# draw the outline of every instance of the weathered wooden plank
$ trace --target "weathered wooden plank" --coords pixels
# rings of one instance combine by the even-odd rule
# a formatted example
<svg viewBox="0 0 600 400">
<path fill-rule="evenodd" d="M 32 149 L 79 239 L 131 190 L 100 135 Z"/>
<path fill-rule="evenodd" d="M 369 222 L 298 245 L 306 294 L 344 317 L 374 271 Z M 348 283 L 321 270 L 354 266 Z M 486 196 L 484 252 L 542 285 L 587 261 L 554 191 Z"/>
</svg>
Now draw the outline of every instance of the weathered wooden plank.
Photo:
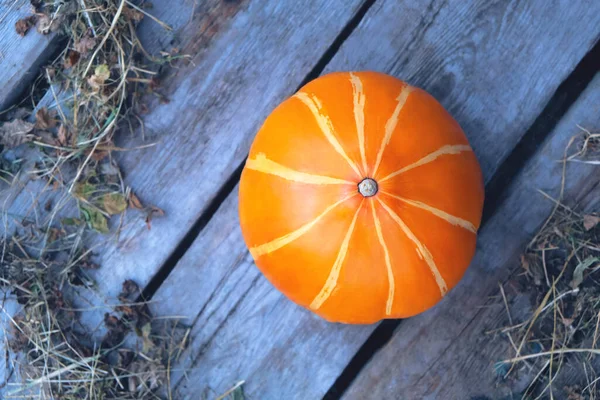
<svg viewBox="0 0 600 400">
<path fill-rule="evenodd" d="M 20 19 L 31 15 L 31 6 L 29 1 L 19 0 L 1 0 L 0 5 L 0 88 L 0 112 L 8 107 L 21 93 L 32 80 L 37 76 L 39 68 L 55 50 L 58 39 L 54 34 L 46 36 L 37 33 L 34 26 L 30 32 L 23 37 L 19 36 L 15 30 L 15 23 Z"/>
<path fill-rule="evenodd" d="M 506 154 L 529 126 L 559 84 L 592 45 L 597 32 L 575 37 L 569 29 L 551 34 L 547 25 L 556 27 L 585 18 L 585 11 L 569 9 L 565 2 L 561 10 L 545 10 L 533 21 L 526 16 L 530 6 L 517 5 L 512 8 L 504 2 L 473 2 L 445 5 L 433 4 L 422 19 L 423 4 L 376 3 L 327 69 L 375 69 L 405 77 L 432 92 L 457 116 L 477 149 L 487 181 L 491 177 L 502 159 L 498 154 Z M 177 389 L 180 397 L 205 390 L 220 393 L 242 378 L 247 381 L 246 388 L 251 398 L 316 398 L 321 397 L 374 327 L 327 324 L 284 299 L 253 268 L 237 226 L 237 193 L 233 193 L 220 209 L 156 294 L 156 307 L 165 315 L 186 315 L 193 324 L 191 345 L 179 368 L 191 368 L 186 379 L 180 379 Z M 570 42 L 584 44 L 579 50 L 571 48 L 571 55 L 553 54 L 555 40 L 564 40 L 565 34 Z M 543 77 L 538 77 L 557 56 L 561 65 Z M 484 23 L 481 15 L 494 10 Z M 468 58 L 448 56 L 467 52 Z M 408 62 L 395 63 L 397 56 Z M 446 84 L 454 79 L 462 84 Z M 176 373 L 173 383 L 182 377 Z M 428 66 L 419 71 L 419 64 Z M 489 137 L 495 138 L 492 147 Z M 499 34 L 503 41 L 496 41 Z"/>
<path fill-rule="evenodd" d="M 591 128 L 600 126 L 600 75 L 598 75 L 553 131 L 511 186 L 509 194 L 497 212 L 481 230 L 478 251 L 470 268 L 461 283 L 435 308 L 419 316 L 402 322 L 391 340 L 362 371 L 349 389 L 344 399 L 384 398 L 463 399 L 484 395 L 490 398 L 502 398 L 520 393 L 538 371 L 520 371 L 520 380 L 501 383 L 493 368 L 494 362 L 511 357 L 507 339 L 485 335 L 485 331 L 497 328 L 506 315 L 504 307 L 496 301 L 490 306 L 490 297 L 499 295 L 499 283 L 503 281 L 520 266 L 519 257 L 529 241 L 554 207 L 553 203 L 538 193 L 538 189 L 555 197 L 559 196 L 562 166 L 559 162 L 571 137 L 580 132 L 576 124 Z M 567 204 L 580 204 L 591 210 L 600 207 L 600 175 L 598 166 L 572 163 L 568 166 L 565 191 Z M 532 310 L 525 298 L 522 313 Z"/>
</svg>

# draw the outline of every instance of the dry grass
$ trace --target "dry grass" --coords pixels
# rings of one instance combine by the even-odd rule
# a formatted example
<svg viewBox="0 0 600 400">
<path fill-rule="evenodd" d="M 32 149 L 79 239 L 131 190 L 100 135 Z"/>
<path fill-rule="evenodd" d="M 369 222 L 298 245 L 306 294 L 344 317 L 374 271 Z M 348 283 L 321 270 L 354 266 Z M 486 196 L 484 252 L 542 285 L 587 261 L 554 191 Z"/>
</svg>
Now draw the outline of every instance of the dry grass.
<svg viewBox="0 0 600 400">
<path fill-rule="evenodd" d="M 534 377 L 521 397 L 528 399 L 562 399 L 567 397 L 571 400 L 596 399 L 600 396 L 598 371 L 600 366 L 596 356 L 600 354 L 600 284 L 597 272 L 600 268 L 600 216 L 596 213 L 582 213 L 563 204 L 566 170 L 571 162 L 600 165 L 600 135 L 583 129 L 581 133 L 571 139 L 565 151 L 559 199 L 548 198 L 556 204 L 552 213 L 529 245 L 522 259 L 523 272 L 517 279 L 536 305 L 532 313 L 520 323 L 513 323 L 504 291 L 502 293 L 510 325 L 500 330 L 508 339 L 514 352 L 513 356 L 496 364 L 496 370 L 505 380 L 524 368 Z"/>
<path fill-rule="evenodd" d="M 121 216 L 128 207 L 145 212 L 146 223 L 162 211 L 154 207 L 145 207 L 125 184 L 112 153 L 126 150 L 114 146 L 115 135 L 133 132 L 136 127 L 143 126 L 139 115 L 146 110 L 141 98 L 155 97 L 162 101 L 155 72 L 160 65 L 169 63 L 180 56 L 163 53 L 160 58 L 153 57 L 142 47 L 136 33 L 136 24 L 146 17 L 162 29 L 170 29 L 167 25 L 150 15 L 145 9 L 126 0 L 74 0 L 65 2 L 32 1 L 34 15 L 15 27 L 20 35 L 60 32 L 66 40 L 65 48 L 37 81 L 31 91 L 32 96 L 19 105 L 0 113 L 6 123 L 0 125 L 0 178 L 9 189 L 26 190 L 28 180 L 33 179 L 39 183 L 30 195 L 32 205 L 20 215 L 11 214 L 3 207 L 3 237 L 0 241 L 0 285 L 21 308 L 15 316 L 2 308 L 12 327 L 5 332 L 12 369 L 19 377 L 8 384 L 6 398 L 73 399 L 146 399 L 171 398 L 168 379 L 171 365 L 181 352 L 187 335 L 174 321 L 153 318 L 146 303 L 138 301 L 142 293 L 133 281 L 125 281 L 116 306 L 106 310 L 104 321 L 105 334 L 99 343 L 79 321 L 83 311 L 72 306 L 77 289 L 94 287 L 94 283 L 87 271 L 98 267 L 91 262 L 92 249 L 86 249 L 83 244 L 91 233 L 109 234 L 109 219 L 113 216 Z M 40 87 L 47 88 L 47 95 L 38 103 Z M 34 105 L 30 108 L 24 107 L 29 101 Z M 118 235 L 119 226 L 111 232 Z M 34 24 L 38 33 L 31 32 Z"/>
<path fill-rule="evenodd" d="M 14 237 L 12 242 L 6 246 L 5 261 L 10 268 L 4 269 L 0 280 L 13 291 L 22 311 L 15 316 L 7 316 L 12 321 L 11 332 L 7 332 L 8 346 L 14 356 L 11 363 L 18 369 L 22 382 L 9 383 L 6 398 L 74 399 L 159 399 L 157 389 L 167 383 L 170 365 L 183 349 L 184 341 L 176 324 L 164 320 L 158 321 L 153 320 L 147 304 L 134 302 L 140 293 L 139 288 L 131 281 L 125 281 L 117 306 L 105 315 L 106 333 L 101 343 L 95 343 L 83 326 L 79 325 L 78 318 L 82 311 L 74 309 L 69 298 L 68 282 L 74 281 L 91 264 L 85 257 L 78 260 L 65 260 L 61 252 L 50 252 L 42 259 L 29 257 Z M 136 346 L 130 347 L 127 343 L 136 342 Z M 65 265 L 72 266 L 65 270 Z"/>
</svg>

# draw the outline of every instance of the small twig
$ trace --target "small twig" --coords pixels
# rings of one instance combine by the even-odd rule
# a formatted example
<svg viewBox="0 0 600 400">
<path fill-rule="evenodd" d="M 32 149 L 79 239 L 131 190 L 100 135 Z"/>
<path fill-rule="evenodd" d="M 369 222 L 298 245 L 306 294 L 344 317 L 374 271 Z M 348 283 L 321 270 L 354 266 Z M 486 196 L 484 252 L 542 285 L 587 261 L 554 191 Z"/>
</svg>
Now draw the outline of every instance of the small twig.
<svg viewBox="0 0 600 400">
<path fill-rule="evenodd" d="M 600 355 L 600 349 L 592 349 L 590 348 L 582 349 L 564 348 L 562 349 L 558 349 L 551 351 L 541 352 L 533 354 L 525 355 L 512 358 L 501 361 L 503 363 L 514 363 L 522 361 L 541 357 L 558 354 L 579 353 L 587 353 L 595 355 Z"/>
<path fill-rule="evenodd" d="M 98 37 L 93 23 L 89 14 L 87 10 L 87 5 L 85 4 L 85 0 L 79 0 L 80 5 L 83 13 L 92 32 L 94 37 Z"/>
<path fill-rule="evenodd" d="M 505 307 L 508 317 L 510 325 L 513 325 L 513 321 L 512 318 L 508 304 L 506 296 L 504 291 L 503 286 L 500 282 L 499 284 L 500 290 L 501 292 Z"/>
<path fill-rule="evenodd" d="M 220 396 L 215 399 L 216 400 L 222 400 L 230 394 L 234 392 L 234 391 L 245 383 L 246 382 L 242 380 L 237 383 L 230 389 Z"/>
<path fill-rule="evenodd" d="M 599 311 L 596 318 L 596 324 L 594 333 L 593 338 L 592 344 L 592 348 L 596 348 L 596 344 L 597 342 L 600 324 L 600 311 Z"/>
<path fill-rule="evenodd" d="M 542 313 L 552 306 L 558 301 L 567 295 L 572 294 L 576 294 L 579 292 L 579 288 L 574 288 L 576 289 L 573 289 L 563 293 L 557 297 L 549 303 L 542 309 Z M 554 287 L 554 286 L 555 285 L 551 286 Z"/>
<path fill-rule="evenodd" d="M 550 283 L 548 275 L 546 262 L 545 253 L 546 249 L 542 249 L 542 263 L 544 271 L 544 273 L 546 281 L 548 287 L 550 287 Z"/>
<path fill-rule="evenodd" d="M 167 24 L 150 14 L 145 11 L 131 2 L 126 0 L 127 5 L 131 7 L 140 12 L 151 19 L 157 23 L 166 30 L 171 31 L 173 30 L 173 28 Z"/>
</svg>

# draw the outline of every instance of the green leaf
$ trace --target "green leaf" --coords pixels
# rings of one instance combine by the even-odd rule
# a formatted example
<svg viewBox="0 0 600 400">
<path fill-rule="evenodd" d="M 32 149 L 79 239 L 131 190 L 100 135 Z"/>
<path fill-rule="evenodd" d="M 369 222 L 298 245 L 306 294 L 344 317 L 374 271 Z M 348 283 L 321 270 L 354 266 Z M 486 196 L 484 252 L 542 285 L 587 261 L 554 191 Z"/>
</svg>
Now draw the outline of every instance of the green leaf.
<svg viewBox="0 0 600 400">
<path fill-rule="evenodd" d="M 573 274 L 573 278 L 570 285 L 573 289 L 577 288 L 583 281 L 583 275 L 584 271 L 592 266 L 595 262 L 600 262 L 600 258 L 590 256 L 585 259 L 580 263 L 576 267 Z"/>
<path fill-rule="evenodd" d="M 89 227 L 99 232 L 103 233 L 107 233 L 109 232 L 107 219 L 98 209 L 90 207 L 84 205 L 80 205 L 80 209 Z"/>
<path fill-rule="evenodd" d="M 120 193 L 113 193 L 102 196 L 100 200 L 102 207 L 108 214 L 112 215 L 119 214 L 125 211 L 127 207 L 127 201 L 124 196 Z"/>
<path fill-rule="evenodd" d="M 98 65 L 95 69 L 95 73 L 94 73 L 98 78 L 98 80 L 102 83 L 106 81 L 110 76 L 110 71 L 107 64 L 102 64 Z"/>
<path fill-rule="evenodd" d="M 75 196 L 79 198 L 84 200 L 88 200 L 95 190 L 95 185 L 91 184 L 87 182 L 79 182 L 75 184 L 74 189 Z"/>
<path fill-rule="evenodd" d="M 68 226 L 78 226 L 82 224 L 84 222 L 80 219 L 76 218 L 63 218 L 61 221 L 62 224 Z"/>
<path fill-rule="evenodd" d="M 150 337 L 151 331 L 151 323 L 147 323 L 141 327 L 141 333 L 143 341 L 143 347 L 142 351 L 147 354 L 150 350 L 154 348 L 155 346 L 154 342 L 152 341 Z"/>
</svg>

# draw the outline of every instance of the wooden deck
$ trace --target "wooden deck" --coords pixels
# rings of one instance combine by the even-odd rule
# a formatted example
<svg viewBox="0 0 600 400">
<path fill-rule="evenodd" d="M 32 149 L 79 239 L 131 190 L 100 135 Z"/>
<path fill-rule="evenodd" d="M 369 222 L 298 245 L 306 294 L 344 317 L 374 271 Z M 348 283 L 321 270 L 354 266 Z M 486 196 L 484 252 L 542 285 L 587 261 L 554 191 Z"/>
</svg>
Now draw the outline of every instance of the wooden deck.
<svg viewBox="0 0 600 400">
<path fill-rule="evenodd" d="M 127 182 L 143 201 L 160 207 L 167 214 L 148 229 L 135 212 L 128 215 L 119 242 L 104 244 L 97 260 L 102 267 L 94 275 L 105 298 L 91 296 L 84 301 L 102 306 L 117 297 L 124 279 L 134 279 L 152 299 L 154 313 L 164 316 L 181 315 L 192 328 L 189 345 L 171 379 L 176 399 L 214 398 L 242 379 L 247 399 L 441 399 L 510 398 L 522 391 L 525 380 L 500 383 L 493 372 L 493 360 L 510 356 L 506 342 L 482 334 L 504 317 L 503 309 L 487 305 L 518 267 L 519 255 L 554 205 L 537 193 L 537 188 L 556 195 L 563 149 L 579 125 L 592 129 L 600 128 L 600 5 L 598 1 L 534 0 L 523 2 L 500 0 L 395 1 L 391 0 L 304 1 L 236 0 L 154 0 L 152 13 L 175 29 L 170 34 L 145 19 L 139 29 L 146 48 L 153 52 L 175 45 L 192 57 L 190 64 L 170 71 L 162 89 L 169 102 L 153 106 L 145 117 L 145 140 L 159 145 L 121 154 L 118 160 Z M 339 70 L 376 70 L 394 75 L 432 93 L 462 125 L 482 166 L 486 187 L 485 219 L 479 235 L 477 254 L 463 281 L 435 308 L 414 318 L 368 326 L 330 324 L 294 304 L 277 292 L 256 269 L 241 237 L 237 213 L 237 186 L 240 170 L 257 129 L 273 108 L 305 82 L 325 72 Z M 14 33 L 14 22 L 26 12 L 28 6 L 0 1 L 0 111 L 20 96 L 53 51 L 57 38 L 32 34 L 22 38 Z M 580 165 L 570 170 L 566 198 L 588 209 L 598 209 L 600 198 L 599 167 Z M 4 206 L 17 216 L 29 206 L 28 182 Z M 86 323 L 94 327 L 102 320 L 103 312 L 85 314 Z M 123 148 L 143 145 L 141 135 L 119 142 Z"/>
</svg>

